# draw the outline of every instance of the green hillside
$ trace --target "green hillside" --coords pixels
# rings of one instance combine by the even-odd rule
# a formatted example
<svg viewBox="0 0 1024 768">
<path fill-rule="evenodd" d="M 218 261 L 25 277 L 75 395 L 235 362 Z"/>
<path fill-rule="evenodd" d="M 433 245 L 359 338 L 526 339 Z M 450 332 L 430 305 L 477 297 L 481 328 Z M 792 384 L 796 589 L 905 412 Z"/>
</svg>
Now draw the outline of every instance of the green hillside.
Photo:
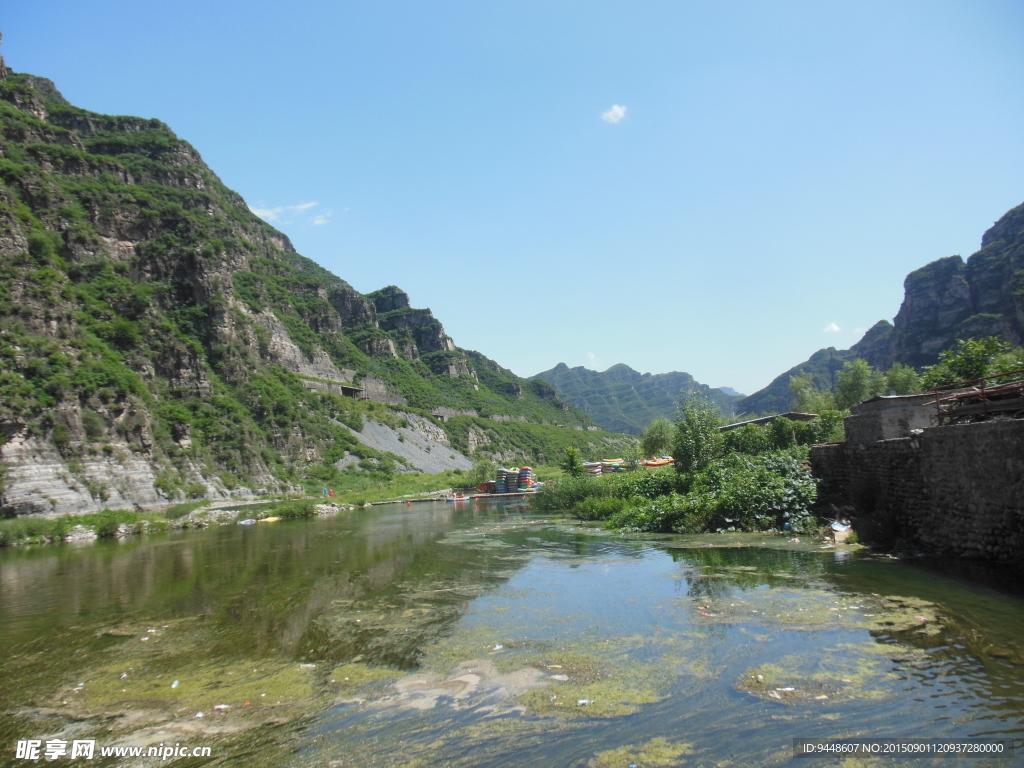
<svg viewBox="0 0 1024 768">
<path fill-rule="evenodd" d="M 367 296 L 295 251 L 287 237 L 251 213 L 240 196 L 223 185 L 194 149 L 158 120 L 97 114 L 68 105 L 50 81 L 7 71 L 0 60 L 0 433 L 0 508 L 10 513 L 56 513 L 87 497 L 99 505 L 112 495 L 144 506 L 193 495 L 297 489 L 340 480 L 339 460 L 347 454 L 372 459 L 377 472 L 395 467 L 393 459 L 358 443 L 364 417 L 399 423 L 409 413 L 431 422 L 454 447 L 510 460 L 552 456 L 569 443 L 590 450 L 605 440 L 585 414 L 562 401 L 549 387 L 525 381 L 478 353 L 459 349 L 428 309 L 412 309 L 407 295 L 393 285 Z"/>
<path fill-rule="evenodd" d="M 687 373 L 675 372 L 658 374 L 640 373 L 623 364 L 616 364 L 602 373 L 581 367 L 570 368 L 562 362 L 553 368 L 530 377 L 531 381 L 544 381 L 550 384 L 562 398 L 585 413 L 606 430 L 637 435 L 654 419 L 660 417 L 674 418 L 682 393 L 703 392 L 726 414 L 734 413 L 734 405 L 743 396 L 732 395 L 700 383 Z"/>
</svg>

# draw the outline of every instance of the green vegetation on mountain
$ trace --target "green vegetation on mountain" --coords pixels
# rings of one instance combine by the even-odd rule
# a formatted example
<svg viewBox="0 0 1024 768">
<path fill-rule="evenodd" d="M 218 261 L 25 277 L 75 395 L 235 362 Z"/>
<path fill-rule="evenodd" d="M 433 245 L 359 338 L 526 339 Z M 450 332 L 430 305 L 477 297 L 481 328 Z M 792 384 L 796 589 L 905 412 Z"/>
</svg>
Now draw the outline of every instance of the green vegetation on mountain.
<svg viewBox="0 0 1024 768">
<path fill-rule="evenodd" d="M 89 479 L 96 466 L 119 478 L 126 499 L 145 483 L 157 501 L 245 488 L 272 491 L 344 482 L 344 474 L 370 469 L 384 477 L 399 466 L 396 458 L 361 444 L 357 436 L 366 418 L 398 423 L 410 413 L 433 423 L 457 449 L 537 461 L 572 445 L 589 450 L 609 439 L 543 382 L 527 382 L 480 354 L 458 349 L 429 310 L 411 309 L 407 295 L 393 286 L 366 296 L 295 251 L 285 236 L 250 212 L 241 197 L 223 185 L 192 148 L 159 120 L 95 114 L 68 104 L 48 80 L 9 72 L 0 60 L 0 411 L 0 444 L 18 438 L 3 459 L 7 494 L 34 463 L 50 467 L 47 482 L 104 500 L 113 491 Z M 56 510 L 59 502 L 46 492 L 29 500 L 0 504 L 8 513 Z M 342 396 L 341 385 L 361 387 L 373 403 Z M 342 471 L 337 463 L 348 453 L 364 460 Z M 53 468 L 52 452 L 64 466 Z"/>
<path fill-rule="evenodd" d="M 723 413 L 733 413 L 734 405 L 743 398 L 700 383 L 687 373 L 675 372 L 658 374 L 640 373 L 623 364 L 616 364 L 602 373 L 581 367 L 570 368 L 562 362 L 553 368 L 530 377 L 530 381 L 544 381 L 551 385 L 563 399 L 584 412 L 597 424 L 610 431 L 639 435 L 646 426 L 659 417 L 674 418 L 681 392 L 705 394 Z"/>
</svg>

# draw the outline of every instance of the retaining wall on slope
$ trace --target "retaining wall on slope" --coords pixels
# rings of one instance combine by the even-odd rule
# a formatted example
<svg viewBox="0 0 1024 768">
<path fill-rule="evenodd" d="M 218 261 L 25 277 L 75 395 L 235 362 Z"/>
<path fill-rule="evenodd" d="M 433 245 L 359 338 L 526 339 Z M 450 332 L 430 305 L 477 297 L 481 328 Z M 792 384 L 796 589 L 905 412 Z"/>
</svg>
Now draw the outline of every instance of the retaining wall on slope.
<svg viewBox="0 0 1024 768">
<path fill-rule="evenodd" d="M 821 483 L 820 502 L 826 506 L 849 507 L 855 529 L 875 538 L 901 539 L 928 552 L 1007 561 L 1024 560 L 1024 420 L 1013 420 L 928 428 L 914 436 L 866 444 L 840 443 L 815 446 L 811 449 L 812 470 Z"/>
</svg>

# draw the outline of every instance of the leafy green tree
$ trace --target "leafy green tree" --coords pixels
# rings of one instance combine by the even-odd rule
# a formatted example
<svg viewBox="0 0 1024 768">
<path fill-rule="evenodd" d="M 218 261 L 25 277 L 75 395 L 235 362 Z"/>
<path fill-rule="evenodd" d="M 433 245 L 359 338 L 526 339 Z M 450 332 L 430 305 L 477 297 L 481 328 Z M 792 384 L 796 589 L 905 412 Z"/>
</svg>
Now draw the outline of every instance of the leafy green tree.
<svg viewBox="0 0 1024 768">
<path fill-rule="evenodd" d="M 496 475 L 496 466 L 488 457 L 480 455 L 474 463 L 471 477 L 475 485 L 494 479 Z"/>
<path fill-rule="evenodd" d="M 1024 367 L 1024 350 L 1015 350 L 995 336 L 978 339 L 959 340 L 953 348 L 940 352 L 939 363 L 924 370 L 923 381 L 925 387 L 930 388 L 948 385 L 1007 372 Z"/>
<path fill-rule="evenodd" d="M 921 391 L 921 378 L 912 367 L 901 363 L 896 363 L 885 373 L 886 383 L 886 392 L 898 395 L 908 395 Z"/>
<path fill-rule="evenodd" d="M 642 432 L 640 443 L 640 450 L 645 458 L 664 455 L 671 449 L 673 440 L 673 424 L 668 418 L 660 417 L 653 420 Z"/>
<path fill-rule="evenodd" d="M 872 366 L 864 360 L 858 359 L 845 363 L 843 369 L 837 374 L 834 392 L 836 406 L 840 409 L 847 409 L 856 404 L 882 393 L 886 385 L 885 377 L 874 370 Z"/>
<path fill-rule="evenodd" d="M 633 468 L 637 467 L 645 457 L 644 453 L 642 451 L 639 443 L 631 443 L 627 449 L 623 453 L 623 458 L 626 465 Z"/>
<path fill-rule="evenodd" d="M 811 375 L 797 375 L 790 377 L 789 388 L 794 396 L 793 408 L 798 412 L 819 414 L 825 411 L 836 410 L 835 396 L 830 392 L 816 389 Z"/>
<path fill-rule="evenodd" d="M 559 464 L 562 470 L 569 476 L 575 478 L 582 477 L 585 473 L 579 449 L 573 446 L 569 446 L 565 450 L 564 454 Z"/>
<path fill-rule="evenodd" d="M 722 453 L 723 437 L 719 430 L 719 414 L 717 408 L 701 395 L 693 395 L 681 404 L 681 418 L 676 422 L 673 454 L 676 470 L 681 473 L 690 473 L 699 471 L 706 467 Z"/>
</svg>

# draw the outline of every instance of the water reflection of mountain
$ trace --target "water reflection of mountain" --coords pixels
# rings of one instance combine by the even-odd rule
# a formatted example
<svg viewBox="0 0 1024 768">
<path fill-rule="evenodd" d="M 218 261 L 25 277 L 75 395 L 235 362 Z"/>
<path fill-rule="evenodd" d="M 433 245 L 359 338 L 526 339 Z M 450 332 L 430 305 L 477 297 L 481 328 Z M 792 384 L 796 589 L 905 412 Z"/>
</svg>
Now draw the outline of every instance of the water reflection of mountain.
<svg viewBox="0 0 1024 768">
<path fill-rule="evenodd" d="M 362 654 L 366 660 L 406 667 L 414 664 L 418 645 L 453 624 L 471 598 L 503 581 L 522 561 L 504 551 L 445 546 L 441 541 L 457 515 L 470 514 L 445 505 L 419 504 L 410 509 L 396 506 L 354 511 L 334 518 L 170 534 L 76 549 L 65 547 L 18 553 L 0 560 L 0 622 L 6 627 L 2 644 L 9 649 L 26 640 L 38 645 L 38 638 L 64 625 L 75 623 L 88 636 L 101 625 L 119 622 L 128 615 L 144 622 L 200 615 L 217 627 L 214 643 L 205 649 L 210 658 L 269 655 L 343 661 Z"/>
</svg>

